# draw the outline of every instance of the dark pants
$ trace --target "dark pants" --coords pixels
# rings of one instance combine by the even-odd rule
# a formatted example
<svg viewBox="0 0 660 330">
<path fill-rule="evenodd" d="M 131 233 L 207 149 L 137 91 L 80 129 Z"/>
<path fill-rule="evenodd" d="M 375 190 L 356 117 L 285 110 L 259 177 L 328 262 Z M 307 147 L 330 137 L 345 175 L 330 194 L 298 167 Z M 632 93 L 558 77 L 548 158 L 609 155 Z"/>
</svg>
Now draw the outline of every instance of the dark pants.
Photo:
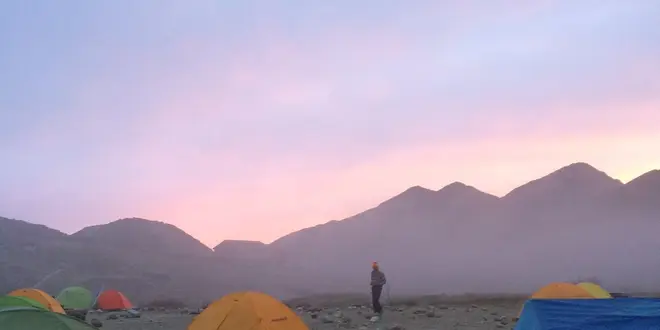
<svg viewBox="0 0 660 330">
<path fill-rule="evenodd" d="M 374 285 L 376 286 L 372 286 L 372 305 L 375 313 L 382 314 L 382 307 L 379 300 L 382 292 L 382 288 L 384 288 L 380 285 Z"/>
</svg>

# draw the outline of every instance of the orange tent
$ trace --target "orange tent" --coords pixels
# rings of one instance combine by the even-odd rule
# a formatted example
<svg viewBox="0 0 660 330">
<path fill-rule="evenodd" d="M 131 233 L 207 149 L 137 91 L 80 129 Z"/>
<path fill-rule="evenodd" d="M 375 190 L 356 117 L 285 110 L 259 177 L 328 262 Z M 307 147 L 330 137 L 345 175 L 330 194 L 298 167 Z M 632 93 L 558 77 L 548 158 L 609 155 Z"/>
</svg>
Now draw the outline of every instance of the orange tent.
<svg viewBox="0 0 660 330">
<path fill-rule="evenodd" d="M 31 299 L 38 302 L 44 306 L 50 311 L 58 313 L 65 314 L 64 310 L 58 301 L 45 292 L 41 290 L 32 288 L 24 288 L 22 289 L 18 289 L 11 292 L 7 295 L 12 296 L 23 297 Z"/>
<path fill-rule="evenodd" d="M 203 312 L 196 317 L 188 327 L 187 330 L 241 330 L 245 329 L 258 330 L 310 330 L 303 321 L 289 308 L 284 304 L 275 298 L 265 294 L 257 292 L 237 292 L 225 296 L 209 305 Z"/>
<path fill-rule="evenodd" d="M 133 307 L 133 306 L 126 296 L 120 292 L 115 290 L 107 290 L 102 292 L 98 298 L 97 302 L 98 308 L 105 310 L 118 310 L 129 309 Z"/>
<path fill-rule="evenodd" d="M 585 289 L 575 284 L 559 282 L 554 282 L 556 283 L 551 283 L 543 287 L 536 292 L 531 296 L 531 299 L 570 299 L 579 298 L 594 299 L 595 297 Z"/>
</svg>

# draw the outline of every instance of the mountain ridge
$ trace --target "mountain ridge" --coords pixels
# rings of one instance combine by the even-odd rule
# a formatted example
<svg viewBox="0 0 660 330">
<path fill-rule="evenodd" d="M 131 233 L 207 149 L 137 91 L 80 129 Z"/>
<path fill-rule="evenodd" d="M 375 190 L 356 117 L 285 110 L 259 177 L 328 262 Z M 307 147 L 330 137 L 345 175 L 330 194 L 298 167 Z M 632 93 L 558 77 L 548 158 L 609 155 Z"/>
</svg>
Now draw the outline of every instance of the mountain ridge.
<svg viewBox="0 0 660 330">
<path fill-rule="evenodd" d="M 538 180 L 560 172 L 566 169 L 570 169 L 574 166 L 585 168 L 589 168 L 606 175 L 613 180 L 620 182 L 622 186 L 633 184 L 653 178 L 654 182 L 660 182 L 660 169 L 655 169 L 645 172 L 630 180 L 626 183 L 622 183 L 620 180 L 611 178 L 604 172 L 599 170 L 595 167 L 585 162 L 575 162 L 560 168 L 538 179 L 534 179 L 520 186 L 513 188 L 507 193 L 500 196 L 494 195 L 483 191 L 471 185 L 458 181 L 452 182 L 435 191 L 420 185 L 414 185 L 380 203 L 374 207 L 366 210 L 367 211 L 396 198 L 403 196 L 412 191 L 439 192 L 447 188 L 451 188 L 454 186 L 465 188 L 471 188 L 477 191 L 497 198 L 502 199 L 521 187 L 525 186 Z M 35 224 L 25 220 L 5 218 L 0 215 L 0 220 L 12 220 L 45 227 L 69 236 L 77 234 L 86 229 L 111 224 L 118 221 L 137 219 L 151 222 L 162 223 L 175 226 L 165 221 L 159 220 L 150 220 L 145 218 L 137 217 L 123 218 L 106 223 L 102 223 L 83 227 L 79 230 L 70 234 L 65 233 L 55 228 L 41 224 Z M 225 239 L 212 247 L 202 243 L 211 250 L 216 246 L 220 244 L 224 241 L 235 241 L 258 242 L 268 245 L 273 243 L 266 243 L 258 240 L 240 239 Z M 321 223 L 308 227 L 299 229 L 298 231 L 324 225 L 331 222 L 345 220 L 353 217 L 352 215 L 340 220 L 330 220 L 325 223 Z"/>
<path fill-rule="evenodd" d="M 263 291 L 281 297 L 329 292 L 362 290 L 365 265 L 376 259 L 382 263 L 400 293 L 488 292 L 496 288 L 500 291 L 524 291 L 544 282 L 581 276 L 603 275 L 608 283 L 633 283 L 646 287 L 660 284 L 651 274 L 660 272 L 660 261 L 640 264 L 626 256 L 637 255 L 644 260 L 658 259 L 651 252 L 660 248 L 653 235 L 660 229 L 658 201 L 660 194 L 660 171 L 650 171 L 625 184 L 585 163 L 576 163 L 564 167 L 529 183 L 532 188 L 518 189 L 516 198 L 497 197 L 460 182 L 453 182 L 437 190 L 414 186 L 371 208 L 341 220 L 334 220 L 290 233 L 268 244 L 245 240 L 225 240 L 212 249 L 176 226 L 162 222 L 137 218 L 118 219 L 107 224 L 88 226 L 70 235 L 45 226 L 0 217 L 0 291 L 31 285 L 59 268 L 60 273 L 43 286 L 50 292 L 69 285 L 110 286 L 123 290 L 138 301 L 172 297 L 194 301 L 213 298 L 231 291 L 250 289 Z M 534 258 L 544 258 L 544 262 L 521 274 L 514 270 L 533 262 Z M 610 244 L 623 233 L 637 244 Z M 596 236 L 583 234 L 607 223 Z M 571 261 L 565 261 L 568 254 L 572 255 Z"/>
</svg>

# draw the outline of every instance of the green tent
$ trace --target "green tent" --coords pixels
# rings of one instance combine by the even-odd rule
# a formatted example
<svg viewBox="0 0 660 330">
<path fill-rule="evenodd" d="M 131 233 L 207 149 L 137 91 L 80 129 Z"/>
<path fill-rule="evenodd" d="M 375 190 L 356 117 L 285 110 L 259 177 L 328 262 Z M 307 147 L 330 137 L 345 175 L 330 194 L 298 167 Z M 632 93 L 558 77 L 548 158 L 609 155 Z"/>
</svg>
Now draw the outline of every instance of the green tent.
<svg viewBox="0 0 660 330">
<path fill-rule="evenodd" d="M 18 296 L 9 296 L 0 296 L 0 308 L 15 307 L 32 307 L 46 310 L 47 308 L 40 303 L 32 299 L 24 297 Z"/>
<path fill-rule="evenodd" d="M 0 309 L 0 329 L 5 330 L 24 330 L 28 329 L 49 330 L 95 330 L 97 329 L 88 324 L 71 317 L 58 313 L 51 312 L 46 310 L 27 307 L 10 307 L 8 308 Z"/>
<path fill-rule="evenodd" d="M 88 290 L 82 287 L 68 287 L 61 291 L 56 298 L 60 303 L 64 309 L 87 309 L 91 308 L 94 300 L 92 293 Z"/>
</svg>

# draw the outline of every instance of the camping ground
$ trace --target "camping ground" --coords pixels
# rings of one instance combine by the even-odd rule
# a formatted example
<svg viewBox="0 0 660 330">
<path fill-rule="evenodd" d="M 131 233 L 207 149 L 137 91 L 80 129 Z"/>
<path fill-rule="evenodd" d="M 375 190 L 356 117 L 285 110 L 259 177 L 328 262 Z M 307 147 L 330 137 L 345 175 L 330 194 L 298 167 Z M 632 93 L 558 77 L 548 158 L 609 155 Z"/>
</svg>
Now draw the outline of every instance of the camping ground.
<svg viewBox="0 0 660 330">
<path fill-rule="evenodd" d="M 414 330 L 447 329 L 511 329 L 516 325 L 514 321 L 526 297 L 512 296 L 467 296 L 448 297 L 444 296 L 422 297 L 408 297 L 395 299 L 385 307 L 385 314 L 382 320 L 375 323 L 370 321 L 371 311 L 367 304 L 367 297 L 344 295 L 305 298 L 287 302 L 305 322 L 310 329 L 326 330 L 335 329 L 383 329 L 390 330 L 399 329 Z M 145 311 L 140 318 L 126 318 L 110 316 L 122 313 L 89 313 L 88 320 L 95 318 L 102 322 L 104 330 L 185 330 L 195 316 L 190 314 L 185 310 Z"/>
</svg>

